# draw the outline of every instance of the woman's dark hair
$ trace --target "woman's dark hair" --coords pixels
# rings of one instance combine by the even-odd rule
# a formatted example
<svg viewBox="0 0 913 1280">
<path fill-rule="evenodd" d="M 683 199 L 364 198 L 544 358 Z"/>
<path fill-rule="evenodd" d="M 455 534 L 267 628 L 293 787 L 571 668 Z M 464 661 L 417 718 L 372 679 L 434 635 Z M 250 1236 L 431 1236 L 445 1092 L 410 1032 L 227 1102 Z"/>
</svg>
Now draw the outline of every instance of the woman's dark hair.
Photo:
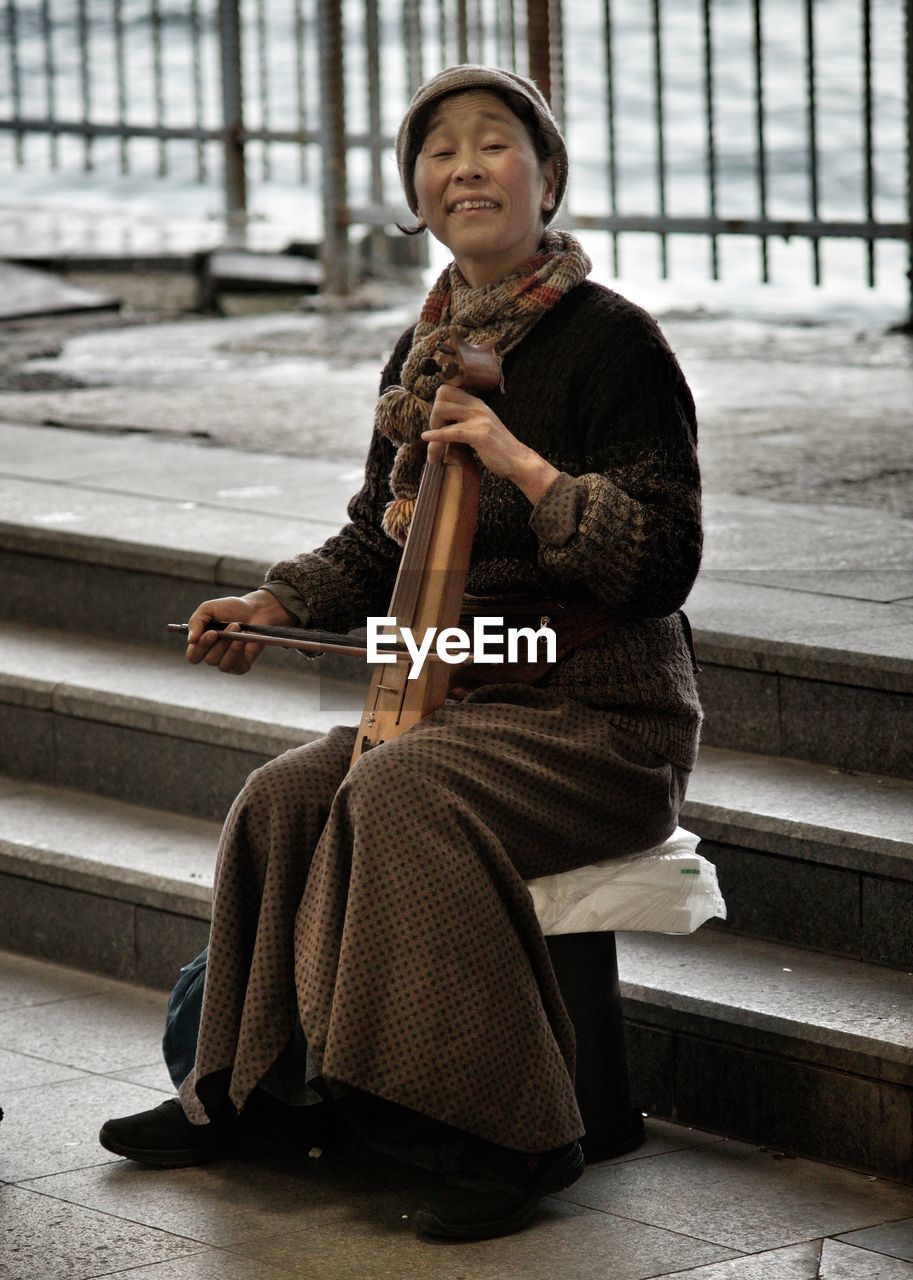
<svg viewBox="0 0 913 1280">
<path fill-rule="evenodd" d="M 525 127 L 541 164 L 545 164 L 558 151 L 541 129 L 534 108 L 524 96 L 507 89 L 486 87 L 482 90 L 470 87 L 458 89 L 443 94 L 424 105 L 416 114 L 412 135 L 415 140 L 406 157 L 406 168 L 408 173 L 413 173 L 419 151 L 424 144 L 430 122 L 441 103 L 447 99 L 467 92 L 486 92 L 498 97 L 521 122 Z M 420 235 L 426 228 L 417 223 L 409 227 L 396 223 L 398 229 L 406 235 Z"/>
</svg>

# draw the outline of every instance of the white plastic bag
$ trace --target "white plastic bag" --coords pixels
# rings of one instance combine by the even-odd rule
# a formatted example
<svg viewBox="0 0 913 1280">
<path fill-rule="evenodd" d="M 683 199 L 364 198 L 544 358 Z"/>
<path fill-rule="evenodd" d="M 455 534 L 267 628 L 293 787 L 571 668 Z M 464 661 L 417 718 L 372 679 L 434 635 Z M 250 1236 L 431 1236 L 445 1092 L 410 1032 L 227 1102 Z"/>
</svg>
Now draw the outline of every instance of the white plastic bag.
<svg viewBox="0 0 913 1280">
<path fill-rule="evenodd" d="M 682 934 L 693 932 L 711 917 L 726 918 L 726 909 L 713 864 L 695 851 L 700 838 L 680 827 L 662 845 L 640 854 L 622 858 L 611 858 L 567 872 L 538 878 L 527 883 L 539 921 L 545 935 L 616 930 L 647 931 Z"/>
</svg>

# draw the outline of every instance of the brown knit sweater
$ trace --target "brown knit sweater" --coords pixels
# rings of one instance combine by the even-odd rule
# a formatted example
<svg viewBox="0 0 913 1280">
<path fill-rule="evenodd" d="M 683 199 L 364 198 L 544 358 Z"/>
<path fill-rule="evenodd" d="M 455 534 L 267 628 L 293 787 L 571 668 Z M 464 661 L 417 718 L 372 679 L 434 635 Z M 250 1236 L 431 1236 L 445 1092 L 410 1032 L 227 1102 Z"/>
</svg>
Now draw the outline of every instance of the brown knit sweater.
<svg viewBox="0 0 913 1280">
<path fill-rule="evenodd" d="M 505 389 L 482 396 L 514 435 L 542 455 L 562 473 L 533 508 L 517 486 L 483 470 L 479 519 L 466 591 L 480 595 L 527 593 L 540 598 L 574 601 L 595 598 L 617 610 L 619 624 L 559 662 L 542 683 L 589 705 L 609 710 L 618 726 L 677 764 L 691 769 L 696 757 L 702 715 L 679 610 L 687 597 L 699 567 L 701 548 L 700 485 L 693 400 L 679 366 L 655 322 L 641 309 L 607 288 L 585 281 L 548 312 L 504 361 Z M 364 625 L 366 616 L 386 613 L 402 549 L 380 530 L 395 446 L 375 432 L 369 449 L 364 486 L 348 505 L 349 523 L 319 549 L 273 565 L 265 583 L 305 626 L 339 631 Z M 402 335 L 382 375 L 381 390 L 395 383 L 411 342 L 411 330 Z"/>
</svg>

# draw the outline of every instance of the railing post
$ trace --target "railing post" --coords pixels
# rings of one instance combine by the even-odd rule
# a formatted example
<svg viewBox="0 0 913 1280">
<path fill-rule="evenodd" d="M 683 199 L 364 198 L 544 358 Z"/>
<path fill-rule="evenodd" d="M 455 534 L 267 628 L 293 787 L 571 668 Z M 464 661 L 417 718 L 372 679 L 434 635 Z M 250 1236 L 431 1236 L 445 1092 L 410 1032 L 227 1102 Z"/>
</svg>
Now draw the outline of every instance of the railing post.
<svg viewBox="0 0 913 1280">
<path fill-rule="evenodd" d="M 220 51 L 223 127 L 224 133 L 223 156 L 223 179 L 228 242 L 243 244 L 246 238 L 247 218 L 247 191 L 243 129 L 243 92 L 240 15 L 240 0 L 219 0 Z"/>
<path fill-rule="evenodd" d="M 566 89 L 564 47 L 564 25 L 562 0 L 550 0 L 549 15 L 550 75 L 550 87 L 549 102 L 559 124 L 563 129 L 565 121 L 565 93 Z"/>
<path fill-rule="evenodd" d="M 529 75 L 538 85 L 560 123 L 564 112 L 563 44 L 563 27 L 562 0 L 527 0 L 527 40 Z"/>
<path fill-rule="evenodd" d="M 345 125 L 343 25 L 341 0 L 319 0 L 319 49 L 321 86 L 320 103 L 320 126 L 322 157 L 323 254 L 324 292 L 345 295 L 349 288 L 349 222 Z"/>
<path fill-rule="evenodd" d="M 913 334 L 913 0 L 908 0 L 904 6 L 905 42 L 907 46 L 907 219 L 909 226 L 909 251 L 907 259 L 907 273 L 909 312 L 904 328 L 905 332 Z"/>
<path fill-rule="evenodd" d="M 551 101 L 551 62 L 550 43 L 549 0 L 527 0 L 527 39 L 529 74 L 539 87 L 547 101 Z"/>
</svg>

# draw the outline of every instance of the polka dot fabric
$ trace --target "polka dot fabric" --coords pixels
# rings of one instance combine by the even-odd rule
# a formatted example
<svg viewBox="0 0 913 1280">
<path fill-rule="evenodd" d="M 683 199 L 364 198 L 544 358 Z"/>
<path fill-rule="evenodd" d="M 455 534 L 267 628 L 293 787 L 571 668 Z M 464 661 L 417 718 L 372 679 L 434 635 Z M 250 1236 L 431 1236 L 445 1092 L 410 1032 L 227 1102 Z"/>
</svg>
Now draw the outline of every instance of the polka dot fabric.
<svg viewBox="0 0 913 1280">
<path fill-rule="evenodd" d="M 208 969 L 196 1066 L 179 1091 L 189 1118 L 201 1123 L 231 1102 L 238 1109 L 284 1047 L 299 1016 L 314 1061 L 331 1090 L 357 1087 L 502 1145 L 529 1152 L 552 1149 L 580 1136 L 583 1130 L 574 1093 L 574 1040 L 525 880 L 649 848 L 675 828 L 688 774 L 617 728 L 606 713 L 531 686 L 501 685 L 479 689 L 459 704 L 451 701 L 402 736 L 371 750 L 347 773 L 356 730 L 342 727 L 254 772 L 235 802 L 225 824 L 218 860 Z"/>
</svg>

